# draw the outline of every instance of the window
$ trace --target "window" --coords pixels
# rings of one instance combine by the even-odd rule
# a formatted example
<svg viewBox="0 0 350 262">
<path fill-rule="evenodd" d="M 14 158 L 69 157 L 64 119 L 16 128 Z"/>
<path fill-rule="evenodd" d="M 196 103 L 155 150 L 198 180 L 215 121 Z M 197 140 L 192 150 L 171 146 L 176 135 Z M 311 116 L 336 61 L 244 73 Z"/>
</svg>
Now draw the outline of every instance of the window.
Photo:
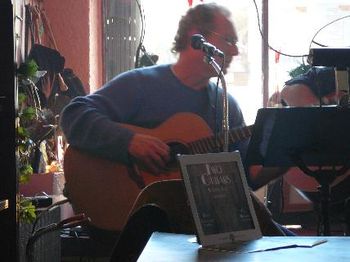
<svg viewBox="0 0 350 262">
<path fill-rule="evenodd" d="M 255 0 L 259 10 L 258 14 L 253 1 L 215 0 L 219 4 L 224 5 L 231 10 L 239 38 L 240 55 L 234 59 L 225 78 L 229 92 L 237 99 L 242 109 L 247 125 L 254 122 L 257 110 L 263 106 L 262 42 L 262 38 L 259 30 L 257 17 L 261 17 L 261 4 L 268 5 L 268 18 L 269 32 L 268 41 L 270 46 L 276 50 L 291 56 L 278 55 L 275 51 L 270 50 L 268 56 L 268 68 L 269 80 L 266 92 L 270 95 L 282 88 L 285 81 L 290 78 L 289 71 L 303 63 L 303 56 L 308 54 L 311 40 L 319 29 L 335 19 L 350 15 L 350 5 L 348 0 L 299 0 L 295 1 L 283 0 Z M 150 0 L 127 1 L 123 0 L 105 0 L 106 26 L 106 65 L 107 80 L 116 74 L 134 67 L 136 50 L 139 42 L 140 22 L 140 12 L 138 2 L 144 11 L 145 24 L 145 35 L 143 44 L 148 54 L 154 54 L 159 56 L 157 63 L 171 63 L 177 58 L 170 52 L 180 17 L 190 8 L 187 0 L 164 0 L 160 1 Z M 328 46 L 350 46 L 350 18 L 340 20 L 326 27 L 317 34 L 315 41 Z M 203 2 L 212 2 L 212 0 L 193 0 L 194 5 Z"/>
<path fill-rule="evenodd" d="M 315 0 L 311 1 L 303 0 L 294 1 L 280 0 L 269 0 L 269 42 L 271 46 L 280 51 L 293 56 L 291 57 L 281 55 L 279 59 L 275 59 L 276 54 L 272 49 L 269 53 L 270 57 L 270 79 L 270 93 L 282 88 L 285 81 L 290 78 L 289 72 L 303 63 L 302 55 L 308 55 L 310 44 L 316 34 L 316 37 L 310 47 L 319 47 L 322 45 L 333 47 L 343 47 L 350 46 L 350 4 L 348 0 Z M 330 23 L 343 17 L 344 18 L 336 22 Z M 307 62 L 305 57 L 303 62 Z"/>
</svg>

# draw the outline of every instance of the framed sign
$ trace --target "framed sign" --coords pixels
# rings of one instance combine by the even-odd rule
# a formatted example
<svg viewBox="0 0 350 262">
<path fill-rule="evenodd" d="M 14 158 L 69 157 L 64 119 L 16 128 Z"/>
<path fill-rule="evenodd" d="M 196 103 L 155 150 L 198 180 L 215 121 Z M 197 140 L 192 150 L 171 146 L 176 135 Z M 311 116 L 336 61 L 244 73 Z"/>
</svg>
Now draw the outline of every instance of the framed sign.
<svg viewBox="0 0 350 262">
<path fill-rule="evenodd" d="M 239 152 L 231 152 L 215 153 L 192 155 L 184 155 L 178 156 L 179 161 L 183 178 L 198 234 L 199 240 L 203 247 L 228 244 L 256 239 L 261 237 L 261 233 L 252 202 Z"/>
</svg>

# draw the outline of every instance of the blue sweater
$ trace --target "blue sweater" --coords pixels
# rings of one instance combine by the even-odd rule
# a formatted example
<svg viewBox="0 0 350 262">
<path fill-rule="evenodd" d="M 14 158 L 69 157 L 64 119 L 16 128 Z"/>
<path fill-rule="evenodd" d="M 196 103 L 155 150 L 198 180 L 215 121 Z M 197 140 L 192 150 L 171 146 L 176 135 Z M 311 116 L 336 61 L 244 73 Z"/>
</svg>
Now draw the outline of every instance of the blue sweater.
<svg viewBox="0 0 350 262">
<path fill-rule="evenodd" d="M 60 124 L 69 144 L 89 152 L 111 159 L 127 163 L 128 159 L 127 149 L 134 132 L 118 124 L 125 123 L 146 128 L 152 128 L 156 127 L 173 115 L 180 112 L 187 112 L 196 114 L 205 120 L 208 125 L 213 131 L 218 129 L 221 125 L 222 113 L 222 103 L 220 102 L 216 109 L 216 97 L 221 101 L 221 87 L 217 94 L 215 85 L 211 83 L 201 91 L 194 90 L 182 84 L 172 72 L 169 65 L 157 65 L 133 70 L 120 74 L 94 93 L 83 97 L 77 97 L 63 110 Z M 240 109 L 235 99 L 229 95 L 230 128 L 244 126 L 244 120 Z M 242 143 L 230 148 L 245 151 L 246 143 Z"/>
</svg>

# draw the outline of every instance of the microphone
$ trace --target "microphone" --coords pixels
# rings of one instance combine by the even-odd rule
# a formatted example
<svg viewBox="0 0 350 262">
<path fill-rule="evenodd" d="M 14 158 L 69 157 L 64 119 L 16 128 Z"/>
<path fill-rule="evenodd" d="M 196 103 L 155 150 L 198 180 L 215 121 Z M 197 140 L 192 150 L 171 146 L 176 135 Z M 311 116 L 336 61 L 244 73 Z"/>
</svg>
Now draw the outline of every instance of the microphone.
<svg viewBox="0 0 350 262">
<path fill-rule="evenodd" d="M 215 56 L 224 57 L 224 53 L 213 45 L 206 41 L 204 37 L 200 34 L 194 34 L 191 38 L 191 45 L 193 49 L 199 49 L 203 51 L 205 53 L 210 56 Z"/>
</svg>

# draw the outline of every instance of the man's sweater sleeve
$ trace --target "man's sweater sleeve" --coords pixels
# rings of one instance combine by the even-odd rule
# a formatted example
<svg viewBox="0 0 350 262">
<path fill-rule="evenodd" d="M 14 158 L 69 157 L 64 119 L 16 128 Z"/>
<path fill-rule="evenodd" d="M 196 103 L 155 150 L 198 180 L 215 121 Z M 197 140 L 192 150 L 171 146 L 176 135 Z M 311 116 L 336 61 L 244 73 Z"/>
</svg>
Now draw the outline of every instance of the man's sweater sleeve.
<svg viewBox="0 0 350 262">
<path fill-rule="evenodd" d="M 130 130 L 124 127 L 121 123 L 127 122 L 127 120 L 134 112 L 138 107 L 141 94 L 137 88 L 127 88 L 127 86 L 120 87 L 119 79 L 117 85 L 112 83 L 93 94 L 87 96 L 75 98 L 69 105 L 65 107 L 61 115 L 60 124 L 62 129 L 69 144 L 73 146 L 86 151 L 112 160 L 116 160 L 124 162 L 128 162 L 128 147 L 131 139 L 134 133 Z"/>
</svg>

